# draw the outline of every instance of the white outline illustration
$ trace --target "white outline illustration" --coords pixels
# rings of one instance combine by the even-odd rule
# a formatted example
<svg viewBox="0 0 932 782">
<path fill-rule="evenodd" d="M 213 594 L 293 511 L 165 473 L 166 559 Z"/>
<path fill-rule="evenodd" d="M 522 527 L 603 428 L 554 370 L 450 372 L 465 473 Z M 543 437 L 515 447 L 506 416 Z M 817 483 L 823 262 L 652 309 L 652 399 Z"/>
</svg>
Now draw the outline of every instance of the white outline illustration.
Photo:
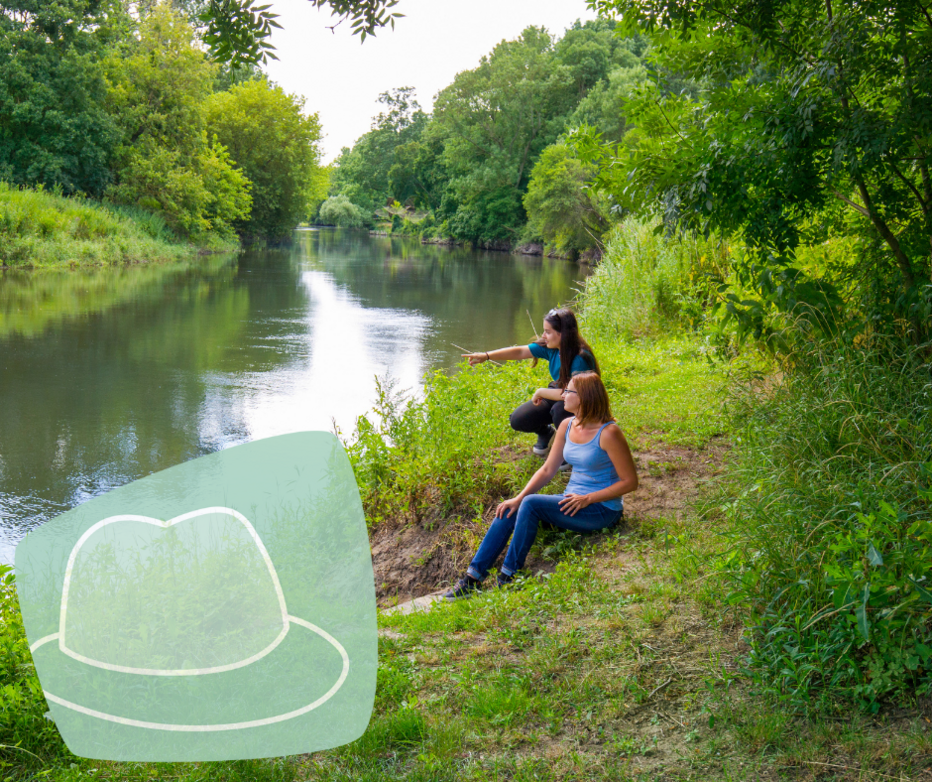
<svg viewBox="0 0 932 782">
<path fill-rule="evenodd" d="M 88 708 L 59 697 L 43 689 L 43 693 L 48 700 L 86 715 L 125 725 L 158 730 L 190 732 L 207 732 L 236 730 L 274 724 L 305 714 L 321 706 L 337 692 L 346 680 L 349 670 L 349 658 L 345 649 L 333 636 L 310 622 L 288 614 L 283 591 L 272 561 L 256 530 L 244 516 L 233 509 L 222 507 L 209 507 L 164 521 L 150 517 L 127 514 L 113 516 L 96 523 L 83 534 L 72 549 L 66 568 L 59 619 L 60 623 L 59 632 L 45 636 L 29 646 L 32 653 L 46 644 L 57 639 L 59 651 L 82 663 L 117 672 L 155 676 L 175 676 L 204 675 L 229 671 L 244 667 L 265 657 L 282 643 L 292 622 L 312 631 L 332 645 L 341 655 L 343 665 L 339 678 L 329 691 L 311 704 L 281 715 L 255 720 L 233 723 L 194 725 L 149 722 L 114 715 Z M 68 648 L 65 642 L 65 628 L 69 590 L 76 557 L 82 546 L 94 533 L 106 525 L 122 521 L 134 521 L 152 524 L 165 529 L 183 521 L 209 514 L 225 514 L 233 516 L 244 526 L 257 546 L 270 574 L 282 614 L 282 630 L 272 642 L 260 652 L 238 662 L 209 668 L 189 669 L 151 669 L 120 666 L 91 659 Z"/>
</svg>

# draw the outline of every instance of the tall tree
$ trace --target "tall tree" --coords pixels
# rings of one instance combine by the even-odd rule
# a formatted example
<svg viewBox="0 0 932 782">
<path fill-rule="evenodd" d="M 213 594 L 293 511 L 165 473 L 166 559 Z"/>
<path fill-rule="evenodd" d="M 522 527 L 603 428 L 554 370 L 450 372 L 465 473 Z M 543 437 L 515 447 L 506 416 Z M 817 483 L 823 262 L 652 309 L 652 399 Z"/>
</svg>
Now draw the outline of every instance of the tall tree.
<svg viewBox="0 0 932 782">
<path fill-rule="evenodd" d="M 332 181 L 332 188 L 369 213 L 395 195 L 391 192 L 389 173 L 396 162 L 395 155 L 398 148 L 416 140 L 426 125 L 427 117 L 416 100 L 413 87 L 402 87 L 380 94 L 377 100 L 388 109 L 379 113 L 372 121 L 371 130 L 362 136 L 351 149 L 344 147 L 337 161 Z"/>
<path fill-rule="evenodd" d="M 117 148 L 115 180 L 107 192 L 111 200 L 136 205 L 162 214 L 172 226 L 190 235 L 212 230 L 228 234 L 234 222 L 247 216 L 250 204 L 248 179 L 231 165 L 225 148 L 209 140 L 205 130 L 204 104 L 211 91 L 216 67 L 206 60 L 186 19 L 164 2 L 151 9 L 139 23 L 139 38 L 125 41 L 121 50 L 110 57 L 107 68 L 110 76 L 109 107 L 122 129 L 122 140 Z"/>
<path fill-rule="evenodd" d="M 100 196 L 110 181 L 110 155 L 120 133 L 115 122 L 105 109 L 106 84 L 100 64 L 100 52 L 108 50 L 123 18 L 119 2 L 104 0 L 61 0 L 51 4 L 38 0 L 5 0 L 0 3 L 0 178 L 19 184 L 58 186 L 67 194 L 79 191 Z"/>
<path fill-rule="evenodd" d="M 932 248 L 932 179 L 929 172 L 932 131 L 932 15 L 918 0 L 709 0 L 700 4 L 678 0 L 590 0 L 602 14 L 618 16 L 626 30 L 648 31 L 655 43 L 651 58 L 657 66 L 687 75 L 703 85 L 697 100 L 661 91 L 644 91 L 636 108 L 638 132 L 628 135 L 620 157 L 603 148 L 613 165 L 604 167 L 600 184 L 631 205 L 657 204 L 670 221 L 742 232 L 756 251 L 747 278 L 774 307 L 791 308 L 801 299 L 818 306 L 825 291 L 792 267 L 792 253 L 808 216 L 835 206 L 849 211 L 886 252 L 864 256 L 860 279 L 882 281 L 872 289 L 887 292 L 888 307 L 911 319 L 917 337 L 929 331 Z M 582 134 L 579 146 L 598 158 L 596 138 Z M 759 310 L 731 301 L 735 315 L 757 316 Z"/>
<path fill-rule="evenodd" d="M 207 100 L 205 110 L 208 130 L 228 149 L 232 159 L 252 183 L 252 209 L 248 216 L 238 222 L 238 229 L 242 234 L 275 240 L 285 235 L 307 216 L 311 203 L 320 203 L 328 180 L 321 173 L 319 142 L 322 134 L 317 114 L 305 115 L 303 100 L 262 79 L 239 83 L 226 92 L 215 93 Z"/>
</svg>

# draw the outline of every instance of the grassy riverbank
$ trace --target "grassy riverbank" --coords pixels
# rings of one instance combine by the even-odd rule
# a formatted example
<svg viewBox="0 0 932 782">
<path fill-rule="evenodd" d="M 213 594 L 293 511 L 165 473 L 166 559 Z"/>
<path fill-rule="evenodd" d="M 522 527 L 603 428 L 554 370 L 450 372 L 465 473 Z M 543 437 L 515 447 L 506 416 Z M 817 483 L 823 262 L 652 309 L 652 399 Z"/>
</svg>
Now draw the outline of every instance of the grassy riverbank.
<svg viewBox="0 0 932 782">
<path fill-rule="evenodd" d="M 603 346 L 614 368 L 606 371 L 616 411 L 637 454 L 642 487 L 628 500 L 626 526 L 614 534 L 584 538 L 555 533 L 541 534 L 533 555 L 554 572 L 507 591 L 494 591 L 423 614 L 380 616 L 377 706 L 366 734 L 352 745 L 307 756 L 228 763 L 180 764 L 121 764 L 73 758 L 43 714 L 46 710 L 12 601 L 6 597 L 0 648 L 0 745 L 4 779 L 237 780 L 501 780 L 814 780 L 917 779 L 932 766 L 932 741 L 923 712 L 914 704 L 872 717 L 840 713 L 801 714 L 758 686 L 745 668 L 750 650 L 742 631 L 745 608 L 724 604 L 722 557 L 727 548 L 728 518 L 711 492 L 732 458 L 734 435 L 722 413 L 726 374 L 705 360 L 700 339 L 684 337 L 664 342 Z M 373 531 L 405 521 L 423 531 L 443 519 L 464 546 L 475 546 L 492 502 L 537 466 L 523 439 L 494 446 L 488 474 L 500 476 L 496 498 L 471 476 L 470 446 L 449 430 L 446 448 L 413 459 L 419 435 L 415 414 L 396 410 L 386 425 L 409 438 L 395 446 L 413 449 L 404 459 L 383 454 L 383 472 L 360 476 L 367 507 L 382 509 Z M 491 404 L 509 405 L 545 368 L 483 367 L 436 384 L 428 399 L 440 414 L 468 415 Z M 396 481 L 413 488 L 434 469 L 439 477 L 433 498 L 399 490 Z M 471 428 L 477 451 L 489 447 L 492 429 Z M 442 469 L 445 458 L 462 466 L 459 479 Z M 431 514 L 426 508 L 445 494 L 449 507 Z M 426 551 L 412 569 L 430 566 L 431 552 Z"/>
<path fill-rule="evenodd" d="M 903 639 L 921 643 L 927 612 L 907 581 L 920 573 L 917 557 L 928 510 L 928 371 L 916 357 L 867 345 L 821 345 L 782 368 L 750 351 L 729 361 L 711 360 L 710 340 L 695 327 L 702 307 L 689 255 L 708 260 L 710 248 L 667 247 L 643 227 L 631 226 L 627 252 L 611 251 L 587 287 L 585 333 L 596 347 L 615 412 L 636 456 L 642 486 L 626 500 L 626 525 L 612 534 L 587 537 L 542 532 L 531 555 L 539 574 L 520 585 L 422 613 L 380 615 L 378 691 L 370 728 L 355 744 L 314 755 L 231 763 L 122 765 L 72 757 L 49 721 L 10 590 L 0 600 L 0 775 L 9 780 L 310 780 L 592 780 L 920 780 L 932 774 L 932 712 L 921 659 L 912 657 Z M 379 423 L 361 422 L 346 438 L 368 514 L 381 604 L 435 588 L 462 571 L 498 500 L 514 491 L 540 463 L 527 453 L 532 439 L 507 430 L 507 413 L 547 378 L 545 366 L 484 366 L 431 377 L 425 400 L 407 405 L 388 388 L 381 388 Z M 824 612 L 833 584 L 820 569 L 822 562 L 885 578 L 875 597 L 904 596 L 895 613 L 874 605 L 870 589 L 862 607 L 874 640 L 861 639 L 856 605 Z M 876 555 L 867 560 L 861 529 L 870 529 Z M 864 506 L 843 516 L 837 510 L 853 500 Z M 631 297 L 624 310 L 616 303 L 619 290 Z M 897 657 L 887 641 L 901 641 Z"/>
<path fill-rule="evenodd" d="M 68 198 L 40 190 L 18 189 L 0 181 L 0 266 L 18 268 L 98 266 L 177 260 L 191 257 L 198 252 L 199 246 L 178 238 L 159 217 L 138 209 L 120 208 L 74 197 Z M 202 247 L 209 249 L 233 249 L 237 241 L 211 238 Z"/>
</svg>

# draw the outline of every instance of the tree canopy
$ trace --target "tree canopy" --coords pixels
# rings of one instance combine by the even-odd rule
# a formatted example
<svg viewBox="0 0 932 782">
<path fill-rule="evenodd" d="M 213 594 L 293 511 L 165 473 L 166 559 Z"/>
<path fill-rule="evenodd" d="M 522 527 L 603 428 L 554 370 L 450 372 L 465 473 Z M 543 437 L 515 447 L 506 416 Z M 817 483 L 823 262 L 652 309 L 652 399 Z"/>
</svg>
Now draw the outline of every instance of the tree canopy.
<svg viewBox="0 0 932 782">
<path fill-rule="evenodd" d="M 576 24 L 558 40 L 542 28 L 528 26 L 516 40 L 502 42 L 473 69 L 462 72 L 437 95 L 431 116 L 419 111 L 409 87 L 380 97 L 393 110 L 374 119 L 373 129 L 339 156 L 331 188 L 371 214 L 373 208 L 397 201 L 411 209 L 427 210 L 432 219 L 423 225 L 454 239 L 498 246 L 514 244 L 523 238 L 551 240 L 568 252 L 595 245 L 600 231 L 587 232 L 578 221 L 574 229 L 550 229 L 537 219 L 527 228 L 527 204 L 533 204 L 539 215 L 570 193 L 557 197 L 553 181 L 540 187 L 530 201 L 525 200 L 536 169 L 541 177 L 548 168 L 534 169 L 540 155 L 580 121 L 590 122 L 618 140 L 627 130 L 623 109 L 630 91 L 647 77 L 640 57 L 646 47 L 642 38 L 621 39 L 613 35 L 613 24 L 601 20 Z M 571 190 L 585 183 L 577 174 L 594 174 L 594 168 L 577 165 L 560 186 Z M 573 196 L 574 214 L 593 216 L 588 198 Z M 564 174 L 574 153 L 564 148 L 552 156 L 561 159 Z"/>
<path fill-rule="evenodd" d="M 881 298 L 894 316 L 908 316 L 917 332 L 927 330 L 932 239 L 932 180 L 928 171 L 932 131 L 932 16 L 915 0 L 871 0 L 864 2 L 797 0 L 688 3 L 677 0 L 593 0 L 592 7 L 618 18 L 624 31 L 648 32 L 653 43 L 650 58 L 656 78 L 631 107 L 636 129 L 617 150 L 591 131 L 577 134 L 577 146 L 590 160 L 603 162 L 598 184 L 627 207 L 660 210 L 669 224 L 742 233 L 753 250 L 745 277 L 770 305 L 790 311 L 802 301 L 823 311 L 833 298 L 827 280 L 814 280 L 793 265 L 793 250 L 812 228 L 811 216 L 821 214 L 839 230 L 859 232 L 874 249 L 865 249 L 861 269 L 849 269 L 848 282 L 862 293 Z M 728 304 L 734 316 L 750 318 L 760 332 L 762 312 L 760 304 L 743 304 L 733 297 Z M 664 71 L 691 78 L 699 86 L 696 95 L 670 90 L 663 80 Z"/>
<path fill-rule="evenodd" d="M 207 129 L 229 152 L 231 159 L 252 183 L 252 209 L 248 216 L 236 223 L 241 234 L 272 239 L 279 239 L 306 217 L 310 200 L 322 200 L 321 180 L 315 175 L 319 168 L 321 128 L 316 114 L 304 115 L 304 100 L 288 94 L 280 87 L 260 79 L 242 82 L 227 91 L 215 93 L 206 100 L 205 115 Z"/>
</svg>

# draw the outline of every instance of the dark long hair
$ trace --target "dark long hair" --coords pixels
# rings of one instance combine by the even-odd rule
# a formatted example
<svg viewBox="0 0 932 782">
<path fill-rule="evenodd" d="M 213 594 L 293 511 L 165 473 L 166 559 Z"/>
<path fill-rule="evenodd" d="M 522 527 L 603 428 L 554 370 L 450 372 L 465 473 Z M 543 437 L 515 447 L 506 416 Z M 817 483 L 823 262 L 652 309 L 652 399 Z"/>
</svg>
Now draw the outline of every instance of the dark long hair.
<svg viewBox="0 0 932 782">
<path fill-rule="evenodd" d="M 592 348 L 582 337 L 579 332 L 577 319 L 573 311 L 567 308 L 553 309 L 545 315 L 545 320 L 550 324 L 552 328 L 561 334 L 560 351 L 561 367 L 558 381 L 559 387 L 564 389 L 572 376 L 572 362 L 579 355 L 583 355 L 596 373 L 600 375 L 600 369 Z M 540 344 L 545 345 L 542 339 Z"/>
</svg>

